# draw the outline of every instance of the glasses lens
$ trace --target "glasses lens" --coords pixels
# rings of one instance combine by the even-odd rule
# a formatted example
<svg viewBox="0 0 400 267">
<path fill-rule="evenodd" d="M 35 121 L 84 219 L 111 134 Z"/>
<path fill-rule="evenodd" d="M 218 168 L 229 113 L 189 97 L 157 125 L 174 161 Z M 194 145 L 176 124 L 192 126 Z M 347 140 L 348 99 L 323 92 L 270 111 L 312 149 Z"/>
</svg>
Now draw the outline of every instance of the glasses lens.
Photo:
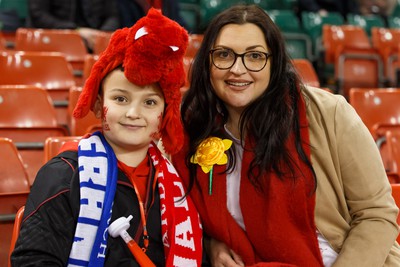
<svg viewBox="0 0 400 267">
<path fill-rule="evenodd" d="M 235 61 L 235 55 L 232 50 L 226 49 L 217 49 L 212 52 L 212 59 L 213 63 L 217 68 L 224 69 L 228 69 L 233 66 L 233 65 Z"/>
<path fill-rule="evenodd" d="M 247 69 L 251 71 L 258 71 L 262 69 L 263 69 L 266 64 L 267 60 L 267 55 L 261 52 L 255 51 L 248 51 L 250 52 L 246 52 L 243 57 L 244 64 Z"/>
</svg>

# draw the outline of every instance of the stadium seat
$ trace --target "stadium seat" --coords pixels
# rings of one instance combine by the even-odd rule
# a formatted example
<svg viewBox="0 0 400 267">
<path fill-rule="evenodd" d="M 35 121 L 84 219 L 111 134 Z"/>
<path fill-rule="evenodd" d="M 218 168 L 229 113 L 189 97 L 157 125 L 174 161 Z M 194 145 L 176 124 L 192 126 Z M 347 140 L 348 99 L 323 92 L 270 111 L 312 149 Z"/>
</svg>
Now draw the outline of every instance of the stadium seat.
<svg viewBox="0 0 400 267">
<path fill-rule="evenodd" d="M 203 40 L 204 35 L 202 34 L 190 34 L 189 37 L 189 43 L 186 52 L 185 56 L 188 57 L 194 57 L 196 54 Z"/>
<path fill-rule="evenodd" d="M 303 58 L 313 60 L 314 58 L 312 50 L 312 43 L 311 39 L 306 32 L 302 29 L 301 24 L 296 14 L 291 10 L 269 10 L 267 13 L 275 23 L 281 30 L 285 39 L 287 49 L 289 53 L 292 58 Z"/>
<path fill-rule="evenodd" d="M 320 83 L 316 72 L 312 64 L 309 60 L 305 59 L 293 59 L 292 61 L 294 66 L 296 70 L 299 74 L 302 79 L 304 84 L 315 87 L 320 87 Z"/>
<path fill-rule="evenodd" d="M 388 86 L 396 86 L 396 72 L 398 61 L 398 48 L 400 41 L 400 29 L 393 29 L 381 27 L 373 27 L 371 31 L 371 38 L 373 47 L 378 51 L 381 56 L 384 63 L 385 76 L 388 84 Z"/>
<path fill-rule="evenodd" d="M 45 139 L 49 136 L 63 136 L 68 134 L 65 128 L 58 125 L 57 120 L 56 113 L 51 101 L 50 97 L 47 91 L 41 88 L 24 86 L 0 86 L 0 136 L 10 138 L 16 146 L 22 158 L 27 171 L 30 184 L 32 184 L 39 168 L 43 165 L 44 151 L 44 145 Z"/>
<path fill-rule="evenodd" d="M 93 49 L 93 54 L 98 55 L 105 50 L 108 45 L 109 42 L 112 34 L 114 32 L 98 31 L 96 33 Z"/>
<path fill-rule="evenodd" d="M 11 239 L 12 228 L 14 223 L 14 218 L 20 206 L 25 205 L 25 204 L 30 188 L 28 176 L 20 155 L 15 145 L 10 138 L 0 138 L 0 204 L 0 253 L 0 266 L 7 266 L 8 253 Z"/>
<path fill-rule="evenodd" d="M 349 96 L 349 102 L 357 112 L 375 139 L 381 137 L 387 129 L 400 125 L 400 88 L 351 88 Z"/>
<path fill-rule="evenodd" d="M 387 164 L 387 172 L 396 174 L 399 178 L 400 176 L 400 124 L 396 129 L 392 129 L 385 132 L 385 140 L 387 148 L 387 156 L 386 160 Z"/>
<path fill-rule="evenodd" d="M 378 15 L 372 15 L 374 14 L 366 15 L 362 15 L 350 13 L 348 14 L 347 15 L 347 22 L 349 25 L 353 25 L 362 27 L 370 37 L 372 35 L 371 31 L 373 27 L 385 27 L 385 23 L 382 17 Z"/>
<path fill-rule="evenodd" d="M 336 12 L 330 12 L 323 16 L 318 13 L 314 12 L 307 12 L 305 11 L 301 13 L 302 21 L 302 26 L 305 32 L 310 36 L 313 46 L 313 53 L 315 57 L 320 57 L 323 50 L 322 45 L 322 26 L 326 24 L 333 25 L 343 25 L 344 21 L 343 17 L 340 13 Z"/>
<path fill-rule="evenodd" d="M 87 78 L 89 77 L 91 70 L 92 67 L 94 63 L 98 60 L 99 56 L 94 54 L 87 54 L 85 57 L 84 65 L 83 70 L 83 82 L 85 83 Z"/>
<path fill-rule="evenodd" d="M 64 54 L 67 60 L 72 66 L 75 80 L 78 85 L 82 84 L 82 75 L 84 58 L 87 53 L 87 49 L 83 40 L 79 33 L 75 30 L 59 29 L 44 29 L 24 28 L 19 28 L 16 32 L 15 47 L 14 49 L 18 51 L 56 52 L 59 52 Z"/>
<path fill-rule="evenodd" d="M 73 75 L 71 66 L 66 60 L 62 53 L 54 52 L 26 52 L 4 51 L 0 53 L 0 85 L 30 85 L 39 86 L 47 90 L 52 98 L 53 104 L 56 108 L 58 124 L 66 125 L 66 118 L 68 103 L 69 88 L 75 85 L 75 81 Z"/>
<path fill-rule="evenodd" d="M 17 212 L 15 218 L 13 227 L 12 234 L 9 251 L 8 263 L 8 267 L 11 267 L 11 260 L 10 262 L 11 255 L 15 247 L 16 242 L 18 238 L 22 221 L 25 208 L 25 206 L 22 206 Z"/>
<path fill-rule="evenodd" d="M 196 0 L 192 0 L 190 1 L 187 0 L 183 1 L 179 1 L 179 13 L 183 20 L 185 21 L 187 29 L 190 34 L 200 34 L 200 31 L 201 32 L 199 28 L 200 22 L 200 7 Z"/>
<path fill-rule="evenodd" d="M 45 142 L 44 149 L 44 162 L 48 161 L 58 154 L 61 148 L 65 143 L 70 142 L 78 142 L 81 138 L 81 136 L 59 136 L 57 137 L 48 137 Z"/>
<path fill-rule="evenodd" d="M 78 119 L 74 118 L 72 114 L 79 97 L 79 96 L 82 91 L 82 87 L 71 87 L 69 92 L 69 96 L 68 117 L 68 125 L 71 135 L 76 136 L 81 136 L 93 131 L 92 127 L 101 123 L 100 119 L 96 118 L 93 112 L 90 111 L 84 118 Z"/>
<path fill-rule="evenodd" d="M 349 89 L 353 87 L 359 87 L 363 88 L 374 87 L 382 87 L 384 83 L 383 62 L 377 50 L 373 48 L 366 33 L 362 27 L 350 25 L 323 25 L 323 43 L 325 54 L 324 60 L 325 64 L 333 64 L 335 71 L 335 79 L 337 83 L 337 91 L 348 99 Z"/>
</svg>

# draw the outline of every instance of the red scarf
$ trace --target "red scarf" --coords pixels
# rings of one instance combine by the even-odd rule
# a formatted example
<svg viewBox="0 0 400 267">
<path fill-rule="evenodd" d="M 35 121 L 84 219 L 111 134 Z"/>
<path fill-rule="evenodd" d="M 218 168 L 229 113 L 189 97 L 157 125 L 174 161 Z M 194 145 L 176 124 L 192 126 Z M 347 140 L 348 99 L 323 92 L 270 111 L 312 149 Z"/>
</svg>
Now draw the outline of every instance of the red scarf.
<svg viewBox="0 0 400 267">
<path fill-rule="evenodd" d="M 227 166 L 214 165 L 213 184 L 212 196 L 208 194 L 208 174 L 203 173 L 199 167 L 197 174 L 199 186 L 194 185 L 191 195 L 196 204 L 201 217 L 205 233 L 210 236 L 223 242 L 241 256 L 247 266 L 323 266 L 322 260 L 317 239 L 316 228 L 314 220 L 315 196 L 313 192 L 314 184 L 312 173 L 306 165 L 299 159 L 295 148 L 293 135 L 287 141 L 287 148 L 300 168 L 294 170 L 298 178 L 295 183 L 291 178 L 285 178 L 282 182 L 273 171 L 264 176 L 266 185 L 263 192 L 257 191 L 247 178 L 248 168 L 253 158 L 252 148 L 257 144 L 247 141 L 243 156 L 240 191 L 240 205 L 246 228 L 246 232 L 238 225 L 227 209 L 226 174 L 221 174 Z M 305 143 L 309 143 L 308 124 L 304 102 L 301 98 L 299 102 L 299 114 L 301 127 L 301 138 Z M 173 158 L 176 168 L 187 185 L 189 173 L 185 165 L 185 156 L 188 151 L 182 151 Z M 310 157 L 310 149 L 308 145 L 302 144 L 309 159 Z"/>
</svg>

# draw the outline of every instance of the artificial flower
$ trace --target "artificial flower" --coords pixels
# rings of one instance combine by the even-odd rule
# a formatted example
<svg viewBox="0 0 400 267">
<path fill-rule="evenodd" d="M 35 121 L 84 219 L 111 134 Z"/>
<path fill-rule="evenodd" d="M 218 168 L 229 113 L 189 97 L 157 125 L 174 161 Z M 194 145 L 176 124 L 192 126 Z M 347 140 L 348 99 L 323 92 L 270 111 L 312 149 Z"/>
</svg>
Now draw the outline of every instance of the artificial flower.
<svg viewBox="0 0 400 267">
<path fill-rule="evenodd" d="M 231 147 L 232 141 L 228 139 L 223 139 L 216 137 L 209 137 L 201 142 L 197 149 L 195 154 L 191 157 L 190 162 L 194 164 L 198 164 L 201 168 L 204 173 L 210 173 L 209 176 L 210 181 L 209 182 L 209 192 L 211 195 L 213 166 L 216 164 L 221 165 L 227 164 L 228 158 L 225 152 Z"/>
</svg>

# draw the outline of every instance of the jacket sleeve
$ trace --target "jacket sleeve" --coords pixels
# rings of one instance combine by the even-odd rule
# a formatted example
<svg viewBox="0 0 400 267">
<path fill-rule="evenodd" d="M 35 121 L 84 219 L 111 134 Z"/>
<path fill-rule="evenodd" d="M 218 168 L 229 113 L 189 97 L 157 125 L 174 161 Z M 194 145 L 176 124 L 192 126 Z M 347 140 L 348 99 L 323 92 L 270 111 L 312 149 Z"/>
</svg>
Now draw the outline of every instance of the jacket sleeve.
<svg viewBox="0 0 400 267">
<path fill-rule="evenodd" d="M 70 251 L 75 230 L 76 220 L 76 212 L 71 206 L 70 186 L 71 178 L 74 172 L 69 163 L 59 157 L 52 160 L 40 169 L 31 190 L 30 194 L 26 203 L 26 208 L 18 239 L 14 250 L 11 256 L 12 266 L 66 266 Z"/>
<path fill-rule="evenodd" d="M 342 187 L 349 214 L 349 223 L 350 227 L 334 266 L 383 266 L 395 242 L 399 230 L 396 222 L 398 209 L 391 195 L 391 188 L 383 166 L 379 151 L 371 135 L 355 111 L 344 98 L 339 98 L 335 112 L 335 133 L 340 170 L 339 174 L 342 181 Z"/>
<path fill-rule="evenodd" d="M 54 15 L 51 11 L 50 1 L 44 0 L 29 0 L 28 3 L 30 21 L 32 25 L 31 26 L 37 28 L 62 29 L 74 29 L 77 27 L 76 23 L 72 20 L 62 19 L 67 16 L 60 17 L 55 14 Z M 58 8 L 61 9 L 65 9 L 61 12 L 65 12 L 67 14 L 71 12 L 71 10 L 66 10 L 71 8 L 71 5 L 66 5 L 61 2 Z"/>
</svg>

